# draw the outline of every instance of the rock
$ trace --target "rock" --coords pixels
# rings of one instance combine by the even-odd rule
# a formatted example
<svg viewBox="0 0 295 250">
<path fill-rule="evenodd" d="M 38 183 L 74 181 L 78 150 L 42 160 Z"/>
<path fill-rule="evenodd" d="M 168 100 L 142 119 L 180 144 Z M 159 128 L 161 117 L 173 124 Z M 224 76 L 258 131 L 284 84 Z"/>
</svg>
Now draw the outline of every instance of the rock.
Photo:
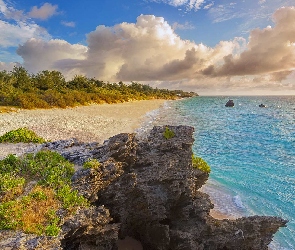
<svg viewBox="0 0 295 250">
<path fill-rule="evenodd" d="M 250 217 L 231 221 L 227 220 L 222 221 L 212 218 L 209 213 L 213 206 L 208 196 L 198 191 L 208 178 L 208 174 L 192 167 L 191 161 L 193 138 L 193 128 L 185 126 L 169 127 L 176 135 L 170 139 L 165 139 L 163 135 L 166 127 L 155 127 L 145 141 L 128 140 L 129 148 L 124 146 L 124 152 L 132 151 L 132 155 L 136 155 L 135 161 L 128 158 L 128 164 L 124 164 L 124 154 L 118 149 L 120 157 L 111 158 L 122 162 L 124 173 L 98 192 L 97 206 L 103 204 L 110 209 L 110 213 L 116 222 L 121 223 L 119 238 L 132 237 L 140 241 L 143 245 L 143 249 L 155 250 L 174 249 L 266 249 L 273 235 L 280 226 L 284 226 L 287 222 L 279 218 L 267 217 Z M 119 138 L 111 139 L 116 142 Z M 109 143 L 108 147 L 113 148 Z"/>
<path fill-rule="evenodd" d="M 17 231 L 1 230 L 0 233 L 0 249 L 3 250 L 16 250 L 21 249 L 21 250 L 25 249 L 30 250 L 41 250 L 45 249 L 52 250 L 63 250 L 60 246 L 60 240 L 58 237 L 54 237 L 38 236 L 30 234 L 26 234 L 22 232 Z"/>
<path fill-rule="evenodd" d="M 226 104 L 224 105 L 227 107 L 234 107 L 234 103 L 233 100 L 228 100 Z"/>
<path fill-rule="evenodd" d="M 37 249 L 43 243 L 48 249 L 117 250 L 117 238 L 124 239 L 132 238 L 141 242 L 144 250 L 190 250 L 245 249 L 262 250 L 266 249 L 276 231 L 281 227 L 286 225 L 287 221 L 277 217 L 257 216 L 232 220 L 218 220 L 210 216 L 210 211 L 213 207 L 208 195 L 198 191 L 208 178 L 208 174 L 192 167 L 193 128 L 185 126 L 167 126 L 174 133 L 168 140 L 164 136 L 165 127 L 154 127 L 146 139 L 138 139 L 135 134 L 120 134 L 111 138 L 102 145 L 95 143 L 89 144 L 79 142 L 73 139 L 45 144 L 43 148 L 57 151 L 68 159 L 81 167 L 86 160 L 94 158 L 100 162 L 100 166 L 95 169 L 79 169 L 72 178 L 72 186 L 93 204 L 88 208 L 82 208 L 69 218 L 64 218 L 62 231 L 58 237 L 42 237 L 27 235 L 22 233 L 2 231 L 0 237 L 0 249 Z"/>
<path fill-rule="evenodd" d="M 75 164 L 81 167 L 88 159 L 93 158 L 93 149 L 97 150 L 101 145 L 98 143 L 87 143 L 81 142 L 74 138 L 72 138 L 68 140 L 61 140 L 53 142 L 49 142 L 42 145 L 41 149 L 44 150 L 50 150 L 55 151 L 62 155 L 65 158 Z"/>
<path fill-rule="evenodd" d="M 63 225 L 62 230 L 63 238 L 61 242 L 63 249 L 71 250 L 72 249 L 89 249 L 111 250 L 116 248 L 116 243 L 118 239 L 119 224 L 109 224 L 112 220 L 110 216 L 109 211 L 102 206 L 98 207 L 93 207 L 80 209 L 75 215 L 67 219 Z"/>
</svg>

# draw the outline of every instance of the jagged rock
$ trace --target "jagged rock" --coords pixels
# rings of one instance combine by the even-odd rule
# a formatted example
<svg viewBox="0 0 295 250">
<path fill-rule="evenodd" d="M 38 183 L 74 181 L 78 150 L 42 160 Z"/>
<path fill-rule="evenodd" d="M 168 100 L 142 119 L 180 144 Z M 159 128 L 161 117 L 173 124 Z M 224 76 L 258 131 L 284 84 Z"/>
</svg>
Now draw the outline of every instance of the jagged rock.
<svg viewBox="0 0 295 250">
<path fill-rule="evenodd" d="M 79 193 L 89 200 L 90 202 L 94 202 L 98 199 L 97 195 L 98 191 L 106 187 L 123 173 L 122 164 L 119 162 L 114 162 L 113 160 L 109 160 L 104 162 L 96 169 L 88 168 L 90 169 L 81 169 L 76 172 L 75 173 L 72 178 L 72 184 L 73 188 L 79 191 Z"/>
<path fill-rule="evenodd" d="M 152 250 L 179 249 L 266 249 L 272 236 L 280 227 L 285 225 L 286 221 L 278 218 L 268 217 L 251 217 L 231 221 L 227 220 L 222 221 L 212 218 L 209 213 L 213 206 L 208 196 L 198 191 L 208 178 L 208 174 L 192 167 L 191 160 L 193 139 L 192 138 L 193 128 L 183 126 L 169 127 L 176 135 L 170 139 L 165 139 L 163 135 L 166 127 L 155 127 L 145 141 L 128 140 L 129 150 L 127 145 L 119 147 L 110 155 L 115 160 L 122 162 L 124 173 L 98 192 L 98 199 L 97 204 L 103 204 L 110 209 L 111 215 L 115 221 L 121 223 L 120 237 L 132 236 L 142 242 L 144 249 Z M 130 152 L 136 156 L 135 160 L 128 158 L 128 164 L 124 164 L 124 152 Z M 122 143 L 122 137 L 127 138 L 121 135 L 112 139 L 117 145 Z M 112 149 L 112 143 L 107 146 Z"/>
<path fill-rule="evenodd" d="M 97 169 L 81 169 L 76 172 L 72 179 L 73 186 L 78 192 L 91 201 L 94 206 L 87 208 L 82 208 L 72 217 L 65 219 L 61 234 L 57 237 L 52 238 L 52 246 L 49 237 L 28 236 L 24 234 L 5 237 L 7 231 L 0 233 L 0 249 L 8 249 L 10 242 L 16 242 L 13 249 L 40 249 L 26 247 L 27 241 L 48 245 L 48 249 L 77 249 L 86 250 L 90 249 L 111 250 L 117 249 L 116 242 L 118 238 L 132 237 L 141 242 L 145 250 L 211 250 L 224 249 L 233 250 L 242 249 L 264 250 L 271 241 L 274 233 L 281 227 L 286 225 L 287 221 L 276 217 L 256 216 L 234 220 L 218 220 L 211 217 L 209 213 L 213 206 L 207 194 L 202 193 L 198 189 L 208 180 L 208 174 L 192 167 L 192 160 L 193 128 L 185 126 L 168 126 L 175 134 L 169 140 L 164 137 L 165 127 L 154 127 L 146 139 L 138 139 L 135 134 L 120 134 L 111 138 L 102 145 L 95 143 L 89 144 L 79 142 L 73 139 L 45 144 L 42 148 L 54 150 L 60 153 L 69 160 L 80 166 L 88 159 L 95 158 L 101 163 Z M 17 248 L 18 243 L 23 248 Z"/>
<path fill-rule="evenodd" d="M 118 239 L 118 233 L 120 226 L 119 224 L 112 223 L 112 218 L 110 217 L 109 210 L 103 206 L 97 207 L 92 206 L 90 207 L 82 208 L 73 215 L 64 219 L 61 233 L 56 237 L 38 236 L 31 234 L 27 234 L 20 232 L 5 230 L 0 231 L 0 250 L 60 250 L 65 249 L 70 250 L 74 249 L 87 250 L 117 250 L 116 243 Z"/>
<path fill-rule="evenodd" d="M 74 138 L 70 138 L 72 139 L 65 140 L 61 140 L 53 142 L 43 143 L 41 149 L 44 150 L 48 150 L 55 151 L 62 155 L 63 157 L 77 165 L 82 166 L 84 162 L 86 162 L 88 159 L 93 158 L 93 152 L 94 148 L 96 150 L 102 146 L 98 143 L 94 142 L 95 143 L 87 143 L 81 142 Z"/>
<path fill-rule="evenodd" d="M 63 240 L 61 241 L 63 248 L 68 250 L 75 249 L 82 249 L 80 250 L 88 249 L 92 249 L 109 250 L 116 249 L 116 243 L 118 239 L 119 224 L 109 224 L 112 220 L 110 216 L 109 211 L 102 206 L 98 207 L 92 207 L 81 209 L 73 216 L 67 219 L 67 221 L 63 224 L 62 228 Z"/>
<path fill-rule="evenodd" d="M 54 237 L 38 236 L 31 234 L 26 234 L 22 232 L 17 231 L 1 230 L 0 233 L 0 249 L 3 250 L 42 250 L 46 249 L 51 250 L 63 250 L 60 246 L 60 240 L 58 237 Z"/>
</svg>

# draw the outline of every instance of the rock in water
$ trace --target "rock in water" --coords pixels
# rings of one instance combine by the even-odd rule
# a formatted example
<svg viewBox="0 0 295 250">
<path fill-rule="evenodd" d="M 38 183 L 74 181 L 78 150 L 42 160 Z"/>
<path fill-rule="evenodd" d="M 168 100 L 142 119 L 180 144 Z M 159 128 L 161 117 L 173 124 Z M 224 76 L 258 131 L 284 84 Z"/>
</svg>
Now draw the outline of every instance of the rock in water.
<svg viewBox="0 0 295 250">
<path fill-rule="evenodd" d="M 46 243 L 47 249 L 74 249 L 89 250 L 93 249 L 108 250 L 117 250 L 116 242 L 118 238 L 131 237 L 141 242 L 144 250 L 194 250 L 241 249 L 264 250 L 271 241 L 274 234 L 281 227 L 286 225 L 287 221 L 277 217 L 257 216 L 241 218 L 236 220 L 218 220 L 210 216 L 209 212 L 213 207 L 208 195 L 198 191 L 208 178 L 208 174 L 192 167 L 193 128 L 185 126 L 168 126 L 169 130 L 174 131 L 168 139 L 164 135 L 166 127 L 154 127 L 147 139 L 138 139 L 135 134 L 120 134 L 111 138 L 102 145 L 94 144 L 85 144 L 74 141 L 47 144 L 45 148 L 57 151 L 76 164 L 81 164 L 90 158 L 97 158 L 101 164 L 97 169 L 79 169 L 72 178 L 72 186 L 81 194 L 90 200 L 94 206 L 87 208 L 82 208 L 70 218 L 66 218 L 62 227 L 62 231 L 58 237 L 47 237 L 29 236 L 23 233 L 11 232 L 11 238 L 6 230 L 0 233 L 0 249 L 43 249 L 37 247 Z"/>
</svg>

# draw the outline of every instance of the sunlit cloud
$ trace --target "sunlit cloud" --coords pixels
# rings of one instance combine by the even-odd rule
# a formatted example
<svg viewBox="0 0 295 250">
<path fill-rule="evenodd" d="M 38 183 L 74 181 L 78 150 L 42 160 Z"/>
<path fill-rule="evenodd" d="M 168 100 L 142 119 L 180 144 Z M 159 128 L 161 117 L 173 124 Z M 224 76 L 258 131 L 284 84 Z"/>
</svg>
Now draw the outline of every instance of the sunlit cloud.
<svg viewBox="0 0 295 250">
<path fill-rule="evenodd" d="M 276 89 L 295 90 L 295 85 L 287 79 L 294 75 L 295 63 L 295 8 L 290 7 L 277 10 L 273 16 L 274 25 L 261 29 L 255 29 L 251 31 L 248 41 L 244 38 L 238 37 L 230 41 L 220 41 L 214 48 L 204 44 L 182 39 L 175 33 L 176 29 L 182 27 L 177 23 L 171 26 L 164 18 L 151 15 L 140 15 L 135 23 L 121 23 L 110 27 L 101 25 L 87 35 L 87 45 L 73 44 L 60 40 L 29 39 L 20 46 L 16 53 L 23 58 L 23 65 L 31 72 L 37 72 L 41 70 L 59 70 L 68 77 L 80 74 L 106 81 L 137 81 L 167 88 L 201 89 L 205 92 L 213 89 L 217 91 L 225 91 L 230 89 L 234 91 L 250 89 L 257 91 L 264 91 L 268 85 L 268 89 Z"/>
<path fill-rule="evenodd" d="M 57 5 L 53 5 L 49 3 L 45 3 L 39 8 L 36 6 L 32 7 L 31 11 L 28 14 L 29 17 L 38 19 L 45 20 L 58 13 L 57 12 L 58 7 Z"/>
<path fill-rule="evenodd" d="M 295 47 L 290 44 L 295 42 L 295 7 L 290 7 L 288 8 L 281 8 L 274 13 L 273 18 L 275 25 L 273 28 L 269 26 L 264 29 L 256 29 L 251 31 L 248 44 L 247 49 L 237 57 L 230 55 L 224 57 L 224 64 L 218 68 L 216 65 L 210 65 L 203 73 L 207 75 L 216 76 L 252 75 L 263 74 L 268 73 L 273 74 L 273 79 L 279 81 L 285 79 L 288 74 L 295 68 Z"/>
</svg>

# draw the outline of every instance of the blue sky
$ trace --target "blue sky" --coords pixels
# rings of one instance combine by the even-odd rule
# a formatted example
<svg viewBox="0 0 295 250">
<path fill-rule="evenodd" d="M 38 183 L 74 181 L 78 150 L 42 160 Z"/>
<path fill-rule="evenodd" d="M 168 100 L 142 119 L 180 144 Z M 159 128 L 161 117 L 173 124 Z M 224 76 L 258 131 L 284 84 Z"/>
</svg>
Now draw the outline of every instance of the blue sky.
<svg viewBox="0 0 295 250">
<path fill-rule="evenodd" d="M 41 70 L 60 70 L 68 79 L 78 74 L 107 81 L 137 81 L 159 87 L 197 91 L 202 94 L 295 94 L 295 13 L 294 0 L 222 0 L 218 1 L 204 0 L 140 0 L 136 1 L 114 0 L 63 1 L 59 0 L 45 2 L 36 0 L 25 1 L 15 0 L 0 0 L 0 70 L 11 70 L 14 65 L 22 65 L 30 72 L 35 73 Z"/>
</svg>

